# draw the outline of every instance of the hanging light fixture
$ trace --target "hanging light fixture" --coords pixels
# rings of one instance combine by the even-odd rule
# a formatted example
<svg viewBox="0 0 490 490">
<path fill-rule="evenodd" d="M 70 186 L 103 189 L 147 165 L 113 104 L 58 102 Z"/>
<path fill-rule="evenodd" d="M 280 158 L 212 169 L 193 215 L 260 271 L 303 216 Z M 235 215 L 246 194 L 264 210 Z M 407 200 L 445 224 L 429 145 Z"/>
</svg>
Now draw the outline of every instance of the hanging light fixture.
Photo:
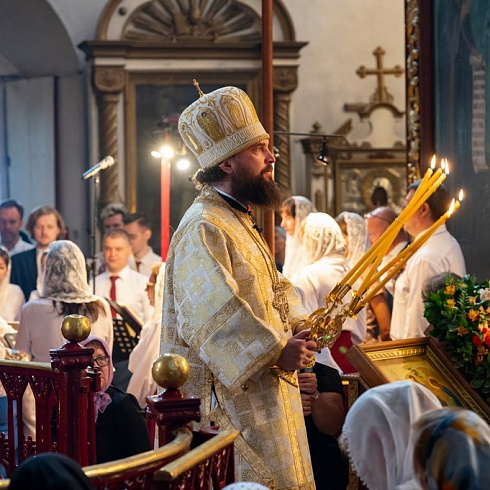
<svg viewBox="0 0 490 490">
<path fill-rule="evenodd" d="M 316 157 L 316 161 L 321 164 L 327 166 L 330 162 L 330 153 L 327 142 L 327 138 L 325 136 L 322 141 L 322 143 L 319 155 Z"/>
<path fill-rule="evenodd" d="M 315 159 L 316 162 L 322 165 L 326 166 L 331 163 L 330 160 L 330 153 L 328 143 L 328 138 L 341 140 L 345 137 L 340 134 L 334 134 L 312 133 L 291 132 L 281 131 L 274 131 L 274 134 L 283 135 L 293 136 L 322 137 L 322 142 L 320 152 Z"/>
</svg>

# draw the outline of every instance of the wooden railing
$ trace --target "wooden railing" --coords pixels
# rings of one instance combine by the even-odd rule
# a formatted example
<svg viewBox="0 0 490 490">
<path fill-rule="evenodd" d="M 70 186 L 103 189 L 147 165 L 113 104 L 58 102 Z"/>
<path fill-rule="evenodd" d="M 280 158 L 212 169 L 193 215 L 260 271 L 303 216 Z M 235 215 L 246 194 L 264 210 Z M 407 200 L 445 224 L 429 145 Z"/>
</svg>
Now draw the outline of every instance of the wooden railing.
<svg viewBox="0 0 490 490">
<path fill-rule="evenodd" d="M 4 360 L 0 362 L 0 381 L 6 393 L 8 404 L 7 410 L 8 432 L 0 434 L 0 463 L 4 466 L 6 475 L 10 476 L 17 466 L 28 457 L 40 452 L 59 452 L 67 455 L 84 465 L 95 463 L 95 427 L 93 395 L 100 385 L 100 374 L 90 373 L 85 369 L 92 363 L 92 349 L 86 349 L 76 343 L 69 342 L 60 348 L 51 351 L 52 364 Z M 28 433 L 28 429 L 24 426 L 23 416 L 28 404 L 35 414 L 35 429 L 33 433 Z M 28 393 L 32 390 L 33 397 Z"/>
<path fill-rule="evenodd" d="M 158 395 L 147 397 L 147 417 L 150 427 L 155 427 L 159 442 L 159 449 L 96 466 L 94 393 L 100 389 L 100 375 L 96 370 L 91 372 L 93 350 L 81 346 L 78 342 L 87 337 L 90 329 L 81 328 L 70 318 L 71 328 L 61 328 L 68 342 L 58 349 L 50 350 L 51 364 L 16 361 L 0 361 L 0 380 L 8 397 L 8 434 L 0 433 L 0 464 L 4 465 L 8 478 L 24 459 L 40 452 L 58 452 L 68 455 L 80 463 L 96 488 L 111 490 L 127 488 L 136 489 L 161 489 L 198 490 L 219 489 L 234 481 L 234 441 L 239 431 L 219 431 L 217 427 L 210 427 L 195 434 L 190 430 L 192 422 L 200 420 L 200 399 L 182 392 L 179 388 L 185 383 L 188 373 L 187 361 L 179 356 L 162 356 L 154 365 L 155 380 L 164 390 Z M 36 418 L 35 434 L 25 435 L 26 430 L 22 420 L 22 400 L 29 386 L 34 394 Z M 186 364 L 174 380 L 167 374 Z M 9 480 L 0 480 L 0 489 L 8 488 Z"/>
</svg>

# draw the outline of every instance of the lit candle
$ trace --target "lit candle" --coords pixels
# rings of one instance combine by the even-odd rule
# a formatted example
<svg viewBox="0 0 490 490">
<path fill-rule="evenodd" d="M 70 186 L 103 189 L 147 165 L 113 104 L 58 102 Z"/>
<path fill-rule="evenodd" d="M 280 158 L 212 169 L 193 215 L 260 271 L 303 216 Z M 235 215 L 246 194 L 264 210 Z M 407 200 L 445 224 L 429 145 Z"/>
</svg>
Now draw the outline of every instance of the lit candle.
<svg viewBox="0 0 490 490">
<path fill-rule="evenodd" d="M 354 283 L 378 257 L 382 246 L 384 250 L 381 257 L 383 257 L 391 244 L 403 226 L 422 204 L 436 189 L 438 185 L 438 178 L 441 174 L 445 176 L 440 168 L 435 172 L 430 167 L 426 172 L 419 186 L 415 192 L 411 200 L 397 218 L 385 231 L 376 242 L 345 276 L 340 283 L 342 285 L 348 285 L 352 286 Z M 435 166 L 435 154 L 432 159 L 431 167 Z M 384 247 L 388 241 L 390 245 Z"/>
<path fill-rule="evenodd" d="M 363 299 L 361 303 L 363 305 L 367 304 L 388 281 L 397 273 L 398 273 L 408 260 L 433 234 L 441 225 L 445 223 L 460 206 L 460 201 L 456 201 L 453 199 L 448 211 L 442 215 L 439 219 L 417 237 L 412 244 L 408 245 L 404 250 L 393 259 L 377 274 L 372 277 L 370 283 L 371 285 L 376 284 L 369 291 L 369 293 Z M 375 284 L 384 273 L 386 273 L 386 275 L 381 282 Z"/>
</svg>

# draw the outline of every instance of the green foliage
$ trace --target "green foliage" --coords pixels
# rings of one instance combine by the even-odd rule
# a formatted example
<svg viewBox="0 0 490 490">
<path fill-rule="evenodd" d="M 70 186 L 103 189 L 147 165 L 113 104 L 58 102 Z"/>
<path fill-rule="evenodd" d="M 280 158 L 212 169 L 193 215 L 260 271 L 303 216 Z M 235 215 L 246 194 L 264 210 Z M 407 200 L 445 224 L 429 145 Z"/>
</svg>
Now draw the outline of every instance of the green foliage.
<svg viewBox="0 0 490 490">
<path fill-rule="evenodd" d="M 431 335 L 439 339 L 443 343 L 453 362 L 455 367 L 465 372 L 470 378 L 471 386 L 481 393 L 490 404 L 490 329 L 489 325 L 490 315 L 490 297 L 489 282 L 477 283 L 475 276 L 467 275 L 461 279 L 456 279 L 448 275 L 445 282 L 445 286 L 436 292 L 426 293 L 424 315 L 433 327 Z"/>
</svg>

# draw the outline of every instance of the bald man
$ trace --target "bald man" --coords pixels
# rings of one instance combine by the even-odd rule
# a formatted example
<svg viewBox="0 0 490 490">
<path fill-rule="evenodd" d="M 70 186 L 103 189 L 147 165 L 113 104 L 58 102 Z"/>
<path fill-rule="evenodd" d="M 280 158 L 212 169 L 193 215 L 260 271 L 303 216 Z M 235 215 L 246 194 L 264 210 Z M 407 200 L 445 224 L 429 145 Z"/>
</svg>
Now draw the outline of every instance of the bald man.
<svg viewBox="0 0 490 490">
<path fill-rule="evenodd" d="M 375 243 L 386 230 L 395 220 L 397 218 L 398 214 L 390 208 L 385 206 L 374 209 L 373 211 L 366 215 L 366 221 L 368 234 L 371 246 Z M 406 232 L 402 228 L 391 245 L 386 254 L 383 258 L 379 267 L 380 270 L 408 245 L 408 237 Z M 395 280 L 393 277 L 385 286 L 385 289 L 392 295 L 394 294 Z"/>
</svg>

